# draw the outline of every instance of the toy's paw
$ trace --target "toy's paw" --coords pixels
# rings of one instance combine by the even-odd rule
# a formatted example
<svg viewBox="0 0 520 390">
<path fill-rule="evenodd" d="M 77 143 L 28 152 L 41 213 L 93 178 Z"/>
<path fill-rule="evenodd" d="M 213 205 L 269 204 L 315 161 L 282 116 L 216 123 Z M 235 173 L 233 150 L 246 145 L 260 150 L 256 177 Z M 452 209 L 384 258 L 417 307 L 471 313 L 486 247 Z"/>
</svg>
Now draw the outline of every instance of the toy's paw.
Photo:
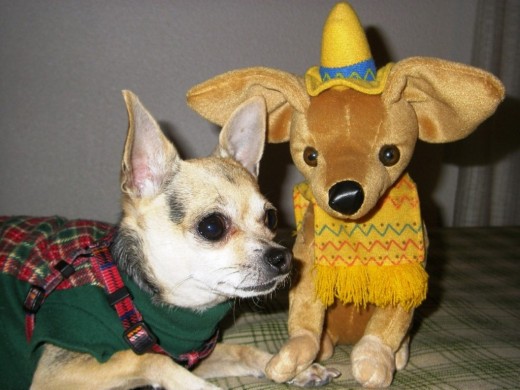
<svg viewBox="0 0 520 390">
<path fill-rule="evenodd" d="M 279 383 L 286 382 L 296 377 L 296 375 L 309 367 L 314 361 L 318 352 L 319 346 L 311 336 L 307 335 L 302 335 L 289 339 L 281 349 L 269 362 L 266 367 L 266 375 L 272 380 Z"/>
<path fill-rule="evenodd" d="M 395 358 L 390 348 L 381 341 L 378 337 L 372 336 L 364 336 L 356 345 L 353 349 L 351 357 L 353 374 L 355 379 L 365 387 L 374 388 L 389 387 L 392 381 L 395 368 Z"/>
<path fill-rule="evenodd" d="M 339 377 L 342 373 L 338 370 L 333 368 L 328 368 L 321 365 L 316 362 L 309 367 L 305 370 L 300 373 L 294 378 L 288 382 L 289 384 L 301 387 L 316 387 L 323 386 L 331 382 L 335 378 Z"/>
</svg>

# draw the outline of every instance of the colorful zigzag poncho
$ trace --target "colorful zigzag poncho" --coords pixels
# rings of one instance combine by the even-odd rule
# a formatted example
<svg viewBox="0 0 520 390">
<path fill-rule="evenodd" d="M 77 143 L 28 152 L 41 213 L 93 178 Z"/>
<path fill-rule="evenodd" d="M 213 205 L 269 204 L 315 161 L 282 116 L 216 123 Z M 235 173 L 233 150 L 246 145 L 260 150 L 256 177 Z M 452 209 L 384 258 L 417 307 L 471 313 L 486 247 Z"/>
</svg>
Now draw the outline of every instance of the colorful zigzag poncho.
<svg viewBox="0 0 520 390">
<path fill-rule="evenodd" d="M 400 305 L 407 310 L 417 307 L 426 297 L 428 277 L 424 268 L 426 245 L 416 185 L 406 173 L 394 185 L 380 201 L 369 215 L 357 221 L 340 220 L 332 217 L 318 206 L 307 183 L 303 182 L 295 186 L 294 191 L 295 216 L 298 230 L 302 228 L 303 217 L 308 207 L 313 207 L 314 215 L 314 256 L 316 293 L 325 305 L 330 306 L 337 297 L 345 304 L 352 303 L 359 307 L 365 307 L 370 303 L 382 307 L 389 305 Z"/>
</svg>

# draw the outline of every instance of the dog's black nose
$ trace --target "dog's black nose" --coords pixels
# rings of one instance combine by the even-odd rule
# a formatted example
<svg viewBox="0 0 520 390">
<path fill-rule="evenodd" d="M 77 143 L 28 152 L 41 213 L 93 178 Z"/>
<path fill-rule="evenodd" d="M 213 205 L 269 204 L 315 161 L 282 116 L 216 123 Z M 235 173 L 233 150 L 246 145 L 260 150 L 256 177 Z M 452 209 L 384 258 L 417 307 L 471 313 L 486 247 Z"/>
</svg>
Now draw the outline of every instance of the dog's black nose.
<svg viewBox="0 0 520 390">
<path fill-rule="evenodd" d="M 364 200 L 364 193 L 362 188 L 359 183 L 352 181 L 343 181 L 336 184 L 329 189 L 329 206 L 334 210 L 346 215 L 351 215 L 358 211 Z"/>
<path fill-rule="evenodd" d="M 289 272 L 291 264 L 292 256 L 291 252 L 287 249 L 283 248 L 271 248 L 266 252 L 265 257 L 267 262 L 271 268 L 271 269 L 275 270 L 277 274 L 284 274 Z"/>
</svg>

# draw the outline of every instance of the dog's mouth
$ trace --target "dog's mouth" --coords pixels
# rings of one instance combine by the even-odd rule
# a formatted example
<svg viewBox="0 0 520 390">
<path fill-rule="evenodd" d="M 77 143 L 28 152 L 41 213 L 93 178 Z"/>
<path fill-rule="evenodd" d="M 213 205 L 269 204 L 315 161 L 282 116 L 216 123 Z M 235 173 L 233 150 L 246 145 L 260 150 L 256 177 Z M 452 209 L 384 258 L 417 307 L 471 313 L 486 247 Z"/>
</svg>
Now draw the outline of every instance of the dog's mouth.
<svg viewBox="0 0 520 390">
<path fill-rule="evenodd" d="M 258 292 L 256 293 L 268 292 L 276 287 L 277 283 L 277 280 L 272 280 L 272 281 L 262 284 L 251 286 L 242 287 L 238 287 L 237 290 L 239 290 L 247 292 Z"/>
</svg>

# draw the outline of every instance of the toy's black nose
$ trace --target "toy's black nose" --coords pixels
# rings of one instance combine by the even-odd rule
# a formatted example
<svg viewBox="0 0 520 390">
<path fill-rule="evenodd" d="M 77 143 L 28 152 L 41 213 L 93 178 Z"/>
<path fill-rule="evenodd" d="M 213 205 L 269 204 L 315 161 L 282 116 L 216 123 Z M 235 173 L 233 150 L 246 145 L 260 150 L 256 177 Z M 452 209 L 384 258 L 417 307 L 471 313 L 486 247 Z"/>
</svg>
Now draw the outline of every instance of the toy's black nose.
<svg viewBox="0 0 520 390">
<path fill-rule="evenodd" d="M 329 189 L 329 206 L 334 210 L 346 215 L 351 215 L 358 211 L 364 200 L 364 193 L 362 187 L 357 182 L 351 181 L 343 181 L 336 184 Z"/>
<path fill-rule="evenodd" d="M 284 248 L 271 248 L 266 252 L 265 257 L 267 262 L 270 266 L 272 270 L 273 270 L 278 274 L 284 274 L 289 272 L 291 264 L 292 258 L 292 253 L 288 249 Z"/>
</svg>

